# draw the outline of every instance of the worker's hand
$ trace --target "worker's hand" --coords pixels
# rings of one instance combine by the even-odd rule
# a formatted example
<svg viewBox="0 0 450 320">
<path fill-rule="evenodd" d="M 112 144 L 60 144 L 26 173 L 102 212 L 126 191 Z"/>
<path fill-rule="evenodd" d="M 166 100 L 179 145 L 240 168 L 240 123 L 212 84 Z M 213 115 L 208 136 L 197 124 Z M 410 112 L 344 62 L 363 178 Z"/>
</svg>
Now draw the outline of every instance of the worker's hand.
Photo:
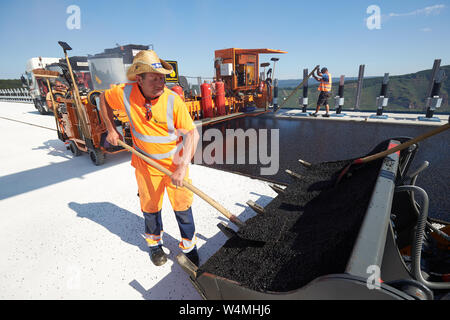
<svg viewBox="0 0 450 320">
<path fill-rule="evenodd" d="M 119 134 L 117 130 L 110 130 L 112 131 L 108 131 L 108 136 L 107 134 L 106 140 L 107 142 L 114 146 L 117 146 L 118 144 L 117 140 L 123 140 L 121 135 Z"/>
<path fill-rule="evenodd" d="M 171 180 L 174 185 L 178 187 L 182 187 L 183 185 L 183 181 L 185 177 L 186 173 L 186 166 L 182 165 L 179 165 L 176 170 L 175 170 L 171 176 Z"/>
</svg>

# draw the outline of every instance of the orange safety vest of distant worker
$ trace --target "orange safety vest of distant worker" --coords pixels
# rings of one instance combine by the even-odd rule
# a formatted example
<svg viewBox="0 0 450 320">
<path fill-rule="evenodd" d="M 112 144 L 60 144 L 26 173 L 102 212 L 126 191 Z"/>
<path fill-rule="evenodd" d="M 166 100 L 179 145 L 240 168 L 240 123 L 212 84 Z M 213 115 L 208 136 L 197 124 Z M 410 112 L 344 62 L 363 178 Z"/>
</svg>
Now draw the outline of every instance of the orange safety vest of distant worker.
<svg viewBox="0 0 450 320">
<path fill-rule="evenodd" d="M 332 87 L 332 78 L 331 74 L 327 71 L 322 75 L 322 79 L 320 82 L 318 89 L 318 91 L 321 91 L 330 92 Z M 326 77 L 323 76 L 327 75 L 326 76 Z"/>
<path fill-rule="evenodd" d="M 105 91 L 105 98 L 112 109 L 126 111 L 130 124 L 133 141 L 133 145 L 136 150 L 151 158 L 164 167 L 172 172 L 177 168 L 177 163 L 173 160 L 175 155 L 181 156 L 182 138 L 181 136 L 191 130 L 196 128 L 185 104 L 177 94 L 165 87 L 162 95 L 156 99 L 151 101 L 150 108 L 151 117 L 148 117 L 148 107 L 145 106 L 146 101 L 139 88 L 137 83 L 128 83 L 115 86 L 110 89 Z M 151 175 L 164 175 L 164 173 L 149 165 L 133 153 L 132 158 L 131 165 L 137 169 L 141 169 L 148 170 Z"/>
</svg>

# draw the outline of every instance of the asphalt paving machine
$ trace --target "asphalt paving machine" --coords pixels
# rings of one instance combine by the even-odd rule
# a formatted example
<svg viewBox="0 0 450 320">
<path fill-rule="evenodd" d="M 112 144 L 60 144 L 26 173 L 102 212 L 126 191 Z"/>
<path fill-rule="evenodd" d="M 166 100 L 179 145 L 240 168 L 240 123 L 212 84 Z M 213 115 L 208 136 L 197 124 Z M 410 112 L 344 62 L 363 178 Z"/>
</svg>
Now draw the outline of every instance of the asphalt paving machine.
<svg viewBox="0 0 450 320">
<path fill-rule="evenodd" d="M 273 87 L 272 80 L 273 76 L 272 67 L 265 73 L 265 68 L 271 65 L 268 63 L 260 63 L 260 54 L 276 54 L 287 53 L 285 51 L 270 49 L 250 49 L 230 48 L 215 51 L 214 65 L 215 75 L 211 84 L 205 81 L 197 86 L 190 85 L 184 76 L 180 76 L 176 84 L 170 88 L 177 93 L 184 99 L 193 120 L 211 119 L 235 114 L 237 116 L 243 113 L 249 112 L 267 111 L 269 106 L 272 102 L 273 94 Z M 274 62 L 273 69 L 278 58 L 272 58 Z M 264 68 L 264 72 L 260 72 L 260 66 Z"/>
<path fill-rule="evenodd" d="M 218 226 L 228 238 L 224 245 L 213 255 L 197 267 L 181 255 L 177 255 L 178 262 L 188 275 L 193 285 L 204 299 L 220 300 L 313 299 L 334 299 L 359 300 L 363 299 L 424 300 L 450 299 L 450 222 L 433 219 L 428 216 L 429 200 L 426 191 L 416 185 L 417 176 L 429 165 L 426 161 L 416 169 L 410 171 L 410 166 L 420 146 L 408 137 L 397 137 L 382 142 L 363 158 L 313 164 L 302 161 L 291 172 L 293 182 L 286 187 L 275 185 L 271 186 L 278 194 L 265 208 L 251 201 L 246 203 L 257 213 L 236 231 L 236 225 L 221 222 Z M 384 153 L 389 155 L 365 162 L 361 161 Z M 399 151 L 408 141 L 412 143 L 406 148 Z"/>
<path fill-rule="evenodd" d="M 52 64 L 58 62 L 59 58 L 43 57 L 33 57 L 27 61 L 26 66 L 25 75 L 22 75 L 21 80 L 24 86 L 28 89 L 29 93 L 32 98 L 34 105 L 38 112 L 43 115 L 48 114 L 52 111 L 50 110 L 46 103 L 46 98 L 49 91 L 49 88 L 45 79 L 41 77 L 36 77 L 33 70 L 40 69 L 45 69 L 46 65 Z"/>
<path fill-rule="evenodd" d="M 267 109 L 269 104 L 272 102 L 273 94 L 272 90 L 275 73 L 275 65 L 279 58 L 272 58 L 274 68 L 270 68 L 265 74 L 265 67 L 270 66 L 270 63 L 260 63 L 260 54 L 280 54 L 287 53 L 286 51 L 271 49 L 251 49 L 229 48 L 215 51 L 215 61 L 214 65 L 216 74 L 216 79 L 224 82 L 224 87 L 226 95 L 232 102 L 232 104 L 236 105 L 235 109 L 242 110 L 258 108 L 262 108 Z M 260 72 L 259 66 L 264 68 L 264 72 Z"/>
<path fill-rule="evenodd" d="M 80 156 L 83 152 L 89 154 L 90 158 L 95 165 L 100 165 L 104 163 L 106 154 L 112 154 L 125 151 L 122 147 L 116 146 L 112 146 L 106 141 L 107 131 L 106 126 L 101 117 L 99 109 L 99 98 L 102 91 L 96 90 L 91 90 L 89 86 L 81 85 L 84 83 L 83 79 L 78 79 L 72 68 L 67 52 L 72 49 L 67 43 L 59 41 L 59 44 L 64 51 L 65 59 L 52 67 L 57 71 L 47 71 L 53 72 L 55 77 L 62 77 L 68 86 L 67 94 L 63 97 L 51 98 L 55 101 L 56 109 L 55 118 L 57 122 L 58 138 L 67 144 L 67 149 L 71 151 L 74 156 Z M 131 133 L 127 125 L 128 119 L 122 119 L 123 122 L 117 118 L 117 124 L 122 126 L 122 134 L 127 144 L 132 145 Z"/>
</svg>

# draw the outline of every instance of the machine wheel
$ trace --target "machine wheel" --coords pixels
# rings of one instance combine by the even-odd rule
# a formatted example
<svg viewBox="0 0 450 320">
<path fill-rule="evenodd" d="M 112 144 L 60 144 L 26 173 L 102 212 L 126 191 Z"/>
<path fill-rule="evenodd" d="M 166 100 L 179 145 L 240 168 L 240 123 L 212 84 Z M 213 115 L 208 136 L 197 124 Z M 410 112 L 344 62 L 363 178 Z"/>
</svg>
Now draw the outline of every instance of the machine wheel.
<svg viewBox="0 0 450 320">
<path fill-rule="evenodd" d="M 105 155 L 102 151 L 98 150 L 90 150 L 89 153 L 90 158 L 95 165 L 97 166 L 102 165 L 105 161 Z"/>
<path fill-rule="evenodd" d="M 75 157 L 80 156 L 82 153 L 78 148 L 75 143 L 75 142 L 71 140 L 69 146 L 69 148 L 72 153 Z"/>
<path fill-rule="evenodd" d="M 43 102 L 39 100 L 36 100 L 35 105 L 36 109 L 38 110 L 41 115 L 46 115 L 47 113 L 47 112 L 44 106 L 43 107 Z"/>
</svg>

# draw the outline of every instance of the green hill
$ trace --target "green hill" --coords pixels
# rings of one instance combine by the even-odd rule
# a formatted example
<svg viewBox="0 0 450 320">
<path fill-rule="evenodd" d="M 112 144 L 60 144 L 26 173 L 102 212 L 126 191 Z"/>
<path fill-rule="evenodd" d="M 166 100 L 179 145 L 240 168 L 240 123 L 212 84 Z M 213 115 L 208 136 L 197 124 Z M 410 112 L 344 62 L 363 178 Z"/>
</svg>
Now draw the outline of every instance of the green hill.
<svg viewBox="0 0 450 320">
<path fill-rule="evenodd" d="M 386 111 L 397 111 L 422 112 L 425 108 L 426 94 L 431 78 L 431 70 L 425 70 L 415 73 L 397 76 L 391 76 L 389 79 L 387 96 L 389 99 Z M 380 92 L 383 77 L 364 78 L 360 106 L 360 110 L 375 110 L 376 98 Z M 344 90 L 344 99 L 345 97 L 344 109 L 353 109 L 355 105 L 355 101 L 357 82 L 356 80 L 351 80 L 345 83 Z M 449 100 L 450 88 L 450 77 L 445 77 L 441 87 L 440 95 L 443 99 L 441 106 L 436 112 L 450 112 Z M 318 96 L 317 85 L 310 85 L 308 93 L 309 103 L 307 108 L 315 108 Z M 283 106 L 283 108 L 298 108 L 298 97 L 302 95 L 302 89 L 299 89 Z M 294 88 L 279 88 L 279 101 L 283 101 L 283 98 L 288 96 Z M 329 100 L 330 108 L 334 111 L 334 97 L 338 91 L 338 83 L 333 83 L 332 96 Z M 450 65 L 448 66 L 441 66 L 447 76 L 450 74 Z M 299 79 L 298 83 L 302 82 Z"/>
<path fill-rule="evenodd" d="M 20 79 L 0 79 L 0 89 L 7 89 L 18 88 L 22 88 L 22 84 Z"/>
</svg>

